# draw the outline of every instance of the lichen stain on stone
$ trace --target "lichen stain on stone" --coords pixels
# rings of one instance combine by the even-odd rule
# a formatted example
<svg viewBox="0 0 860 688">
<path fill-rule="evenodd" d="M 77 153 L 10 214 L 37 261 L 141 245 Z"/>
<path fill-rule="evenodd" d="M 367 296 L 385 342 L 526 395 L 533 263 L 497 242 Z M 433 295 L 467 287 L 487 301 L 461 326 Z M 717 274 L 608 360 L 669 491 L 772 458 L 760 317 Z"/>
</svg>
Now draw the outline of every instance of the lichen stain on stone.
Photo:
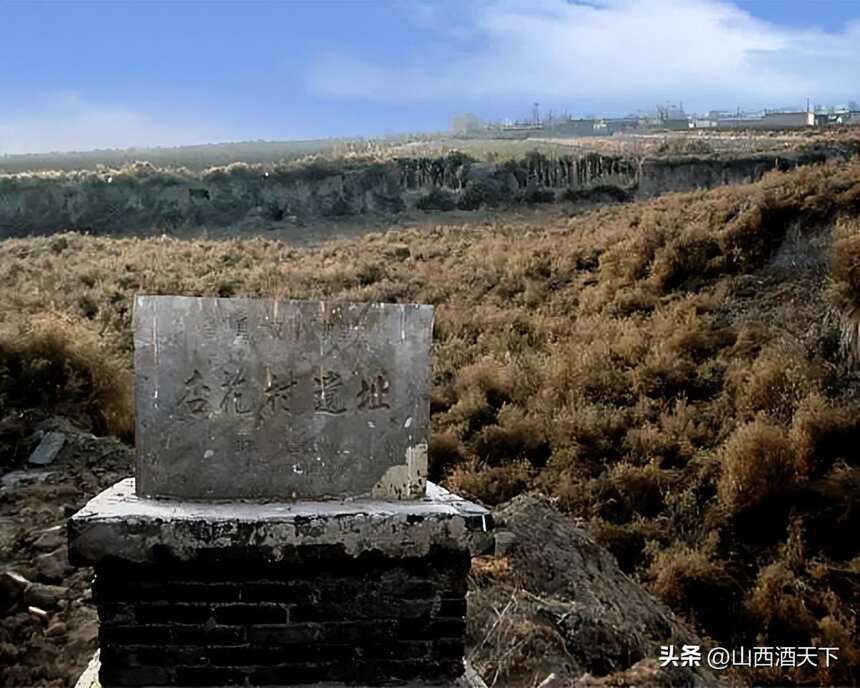
<svg viewBox="0 0 860 688">
<path fill-rule="evenodd" d="M 426 482 L 428 471 L 428 446 L 425 442 L 406 449 L 406 460 L 405 464 L 390 467 L 373 488 L 371 494 L 372 498 L 402 500 L 423 498 L 426 493 Z"/>
</svg>

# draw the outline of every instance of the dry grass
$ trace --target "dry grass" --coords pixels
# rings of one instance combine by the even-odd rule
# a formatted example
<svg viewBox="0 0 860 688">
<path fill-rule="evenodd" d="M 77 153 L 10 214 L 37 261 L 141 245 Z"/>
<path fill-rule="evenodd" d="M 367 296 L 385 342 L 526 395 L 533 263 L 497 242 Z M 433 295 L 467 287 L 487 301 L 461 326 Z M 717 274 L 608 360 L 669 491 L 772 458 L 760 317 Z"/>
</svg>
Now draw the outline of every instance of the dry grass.
<svg viewBox="0 0 860 688">
<path fill-rule="evenodd" d="M 860 310 L 860 222 L 855 218 L 842 220 L 837 226 L 833 242 L 832 269 L 832 292 L 834 300 L 847 312 L 853 314 Z M 855 202 L 860 206 L 860 198 Z"/>
<path fill-rule="evenodd" d="M 722 447 L 722 471 L 718 487 L 719 498 L 728 509 L 735 512 L 758 506 L 772 497 L 783 493 L 794 485 L 796 478 L 796 461 L 794 448 L 785 430 L 776 425 L 757 419 L 738 428 Z"/>
<path fill-rule="evenodd" d="M 669 196 L 645 203 L 609 207 L 539 225 L 503 217 L 485 224 L 377 234 L 307 249 L 259 238 L 223 241 L 89 237 L 75 234 L 0 242 L 0 408 L 4 415 L 33 404 L 86 416 L 100 429 L 122 434 L 130 432 L 131 305 L 134 294 L 242 295 L 432 303 L 438 307 L 434 353 L 432 471 L 458 489 L 492 504 L 533 486 L 555 496 L 564 508 L 592 522 L 597 533 L 623 557 L 625 567 L 653 580 L 657 592 L 717 639 L 749 643 L 789 622 L 771 595 L 792 513 L 812 515 L 803 525 L 816 531 L 807 555 L 840 567 L 856 556 L 857 472 L 855 445 L 860 411 L 845 399 L 858 392 L 822 339 L 799 339 L 794 333 L 815 332 L 824 309 L 823 286 L 817 274 L 773 270 L 769 260 L 791 227 L 821 233 L 838 220 L 830 291 L 839 307 L 860 303 L 858 223 L 860 162 L 770 174 L 757 184 Z M 810 608 L 815 624 L 804 626 L 808 645 L 823 623 L 832 637 L 848 631 L 852 593 L 814 576 L 805 564 L 792 574 L 830 605 Z M 753 621 L 726 613 L 701 614 L 697 600 L 714 589 L 744 596 Z M 776 287 L 799 305 L 776 321 L 770 316 Z M 849 683 L 856 664 L 838 679 Z"/>
</svg>

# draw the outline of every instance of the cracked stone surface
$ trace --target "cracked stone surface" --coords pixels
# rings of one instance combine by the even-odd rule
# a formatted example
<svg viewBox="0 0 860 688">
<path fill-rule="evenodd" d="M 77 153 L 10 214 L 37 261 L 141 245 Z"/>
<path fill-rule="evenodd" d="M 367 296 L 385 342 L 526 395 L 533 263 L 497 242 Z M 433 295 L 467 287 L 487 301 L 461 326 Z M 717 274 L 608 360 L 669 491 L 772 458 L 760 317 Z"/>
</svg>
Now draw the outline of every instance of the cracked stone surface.
<svg viewBox="0 0 860 688">
<path fill-rule="evenodd" d="M 403 501 L 357 498 L 321 502 L 301 501 L 270 503 L 224 503 L 142 498 L 135 493 L 134 478 L 119 482 L 93 499 L 68 521 L 70 559 L 77 565 L 92 565 L 110 557 L 138 563 L 157 563 L 160 559 L 191 560 L 203 553 L 210 556 L 213 552 L 252 552 L 268 561 L 278 561 L 293 548 L 308 546 L 335 546 L 353 557 L 367 551 L 377 551 L 388 556 L 411 557 L 425 556 L 435 546 L 469 550 L 474 554 L 489 550 L 493 547 L 492 517 L 489 511 L 428 482 L 426 497 L 419 500 Z"/>
</svg>

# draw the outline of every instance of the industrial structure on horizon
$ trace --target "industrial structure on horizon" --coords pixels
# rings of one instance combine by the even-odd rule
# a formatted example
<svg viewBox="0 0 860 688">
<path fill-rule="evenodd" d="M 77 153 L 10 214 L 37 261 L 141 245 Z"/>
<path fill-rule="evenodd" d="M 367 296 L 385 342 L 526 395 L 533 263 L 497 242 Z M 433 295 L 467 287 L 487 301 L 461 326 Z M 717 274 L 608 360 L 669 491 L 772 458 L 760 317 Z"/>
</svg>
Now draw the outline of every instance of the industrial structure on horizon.
<svg viewBox="0 0 860 688">
<path fill-rule="evenodd" d="M 752 129 L 769 130 L 820 128 L 860 122 L 860 105 L 853 102 L 842 108 L 808 107 L 804 110 L 770 109 L 750 112 L 744 111 L 711 111 L 706 114 L 686 114 L 682 104 L 659 106 L 654 113 L 639 113 L 625 117 L 596 117 L 576 118 L 568 114 L 541 116 L 538 102 L 533 104 L 530 117 L 525 120 L 494 122 L 483 122 L 473 115 L 459 115 L 451 122 L 454 135 L 471 137 L 516 138 L 538 134 L 553 136 L 604 136 L 622 132 Z"/>
</svg>

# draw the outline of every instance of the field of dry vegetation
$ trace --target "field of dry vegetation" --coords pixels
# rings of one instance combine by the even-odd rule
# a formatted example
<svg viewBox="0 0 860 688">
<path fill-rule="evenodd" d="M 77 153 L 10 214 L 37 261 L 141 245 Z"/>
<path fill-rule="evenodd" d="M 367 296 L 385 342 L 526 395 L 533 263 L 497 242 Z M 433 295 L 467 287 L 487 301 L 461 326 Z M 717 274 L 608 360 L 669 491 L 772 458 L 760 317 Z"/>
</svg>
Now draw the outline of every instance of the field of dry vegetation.
<svg viewBox="0 0 860 688">
<path fill-rule="evenodd" d="M 842 648 L 835 669 L 815 675 L 816 682 L 850 684 L 860 680 L 857 608 L 860 601 L 860 377 L 845 345 L 860 313 L 860 161 L 770 174 L 756 184 L 668 196 L 649 202 L 609 207 L 569 218 L 560 208 L 539 225 L 521 219 L 380 234 L 303 249 L 264 239 L 226 241 L 98 238 L 73 234 L 0 242 L 0 417 L 21 409 L 42 408 L 86 420 L 96 431 L 132 437 L 130 305 L 134 294 L 243 295 L 436 304 L 431 477 L 493 505 L 531 488 L 547 493 L 564 510 L 583 519 L 622 564 L 702 633 L 724 645 L 824 645 Z M 21 461 L 11 440 L 0 447 L 0 467 Z M 759 683 L 810 678 L 799 669 L 797 675 L 757 675 Z"/>
</svg>

